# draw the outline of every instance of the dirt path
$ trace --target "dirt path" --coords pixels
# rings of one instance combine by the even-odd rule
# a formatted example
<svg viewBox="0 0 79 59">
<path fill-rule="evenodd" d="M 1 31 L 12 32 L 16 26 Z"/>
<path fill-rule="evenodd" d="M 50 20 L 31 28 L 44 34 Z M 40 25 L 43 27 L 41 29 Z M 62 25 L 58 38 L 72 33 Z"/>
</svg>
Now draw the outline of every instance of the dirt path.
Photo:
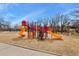
<svg viewBox="0 0 79 59">
<path fill-rule="evenodd" d="M 22 48 L 10 45 L 6 44 L 0 43 L 0 56 L 41 56 L 39 55 L 44 56 L 51 56 L 51 54 L 49 54 L 45 53 L 32 50 Z"/>
</svg>

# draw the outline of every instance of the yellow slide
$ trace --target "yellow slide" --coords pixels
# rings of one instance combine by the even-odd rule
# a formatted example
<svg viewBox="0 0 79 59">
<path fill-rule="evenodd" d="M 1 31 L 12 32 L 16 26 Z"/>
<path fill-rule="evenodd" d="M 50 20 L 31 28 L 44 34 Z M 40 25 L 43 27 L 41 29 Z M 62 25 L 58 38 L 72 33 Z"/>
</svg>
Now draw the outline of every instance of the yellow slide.
<svg viewBox="0 0 79 59">
<path fill-rule="evenodd" d="M 63 40 L 61 36 L 50 31 L 47 31 L 49 35 L 50 34 L 52 37 L 52 38 L 57 39 Z"/>
<path fill-rule="evenodd" d="M 19 26 L 20 32 L 19 30 L 19 34 L 21 37 L 25 36 L 25 30 L 24 26 Z"/>
</svg>

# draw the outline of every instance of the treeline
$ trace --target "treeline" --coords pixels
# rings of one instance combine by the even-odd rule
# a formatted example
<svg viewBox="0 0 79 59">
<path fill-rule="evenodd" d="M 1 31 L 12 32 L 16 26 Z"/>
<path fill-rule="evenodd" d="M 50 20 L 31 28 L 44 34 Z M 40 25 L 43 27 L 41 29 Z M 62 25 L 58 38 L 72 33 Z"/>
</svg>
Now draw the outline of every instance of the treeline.
<svg viewBox="0 0 79 59">
<path fill-rule="evenodd" d="M 8 31 L 10 28 L 10 22 L 6 21 L 5 21 L 3 17 L 0 17 L 0 31 Z"/>
<path fill-rule="evenodd" d="M 49 17 L 45 18 L 39 18 L 36 22 L 32 21 L 33 22 L 27 22 L 28 26 L 30 24 L 37 26 L 35 25 L 40 26 L 44 26 L 45 25 L 49 27 L 49 31 L 50 30 L 53 32 L 62 32 L 60 33 L 67 32 L 71 32 L 72 30 L 72 33 L 74 29 L 75 32 L 79 32 L 79 14 L 78 16 L 79 11 L 77 10 L 75 10 L 71 12 L 71 15 L 75 17 L 74 21 L 73 19 L 72 19 L 67 15 L 61 14 L 57 14 L 54 16 Z M 0 31 L 18 31 L 19 29 L 18 30 L 18 25 L 16 25 L 13 27 L 11 26 L 11 22 L 3 20 L 5 19 L 1 17 L 0 20 Z"/>
<path fill-rule="evenodd" d="M 15 26 L 13 27 L 10 21 L 6 21 L 4 17 L 0 17 L 0 31 L 16 31 L 17 29 Z"/>
</svg>

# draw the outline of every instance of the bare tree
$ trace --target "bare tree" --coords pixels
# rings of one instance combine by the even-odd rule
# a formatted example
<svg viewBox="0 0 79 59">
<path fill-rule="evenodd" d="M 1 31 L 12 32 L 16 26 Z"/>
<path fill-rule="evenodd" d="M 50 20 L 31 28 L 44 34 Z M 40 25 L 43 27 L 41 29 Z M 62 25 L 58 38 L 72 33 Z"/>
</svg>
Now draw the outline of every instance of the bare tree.
<svg viewBox="0 0 79 59">
<path fill-rule="evenodd" d="M 74 21 L 76 22 L 73 22 L 73 26 L 76 32 L 79 32 L 79 9 L 75 9 L 77 10 L 73 10 L 71 13 L 71 17 L 72 15 L 74 17 Z"/>
<path fill-rule="evenodd" d="M 8 21 L 5 21 L 3 17 L 1 17 L 0 20 L 0 30 L 3 31 L 8 31 L 10 28 L 10 24 L 12 24 Z"/>
<path fill-rule="evenodd" d="M 59 29 L 60 25 L 59 27 L 60 19 L 60 14 L 58 14 L 52 17 L 50 17 L 49 22 L 51 28 L 53 32 L 55 32 L 59 31 L 60 27 Z"/>
<path fill-rule="evenodd" d="M 0 20 L 0 30 L 2 31 L 4 26 L 4 22 L 5 22 L 3 17 L 1 17 Z"/>
<path fill-rule="evenodd" d="M 60 25 L 61 29 L 61 33 L 67 30 L 64 29 L 66 29 L 68 24 L 67 24 L 70 19 L 67 15 L 61 15 L 60 17 L 60 21 L 61 27 Z"/>
</svg>

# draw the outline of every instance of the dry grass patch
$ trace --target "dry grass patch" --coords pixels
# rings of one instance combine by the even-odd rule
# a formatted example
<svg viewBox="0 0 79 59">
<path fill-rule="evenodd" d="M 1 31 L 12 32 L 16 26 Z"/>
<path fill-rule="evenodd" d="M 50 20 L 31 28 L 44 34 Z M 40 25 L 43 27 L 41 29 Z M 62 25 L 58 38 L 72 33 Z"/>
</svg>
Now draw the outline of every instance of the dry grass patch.
<svg viewBox="0 0 79 59">
<path fill-rule="evenodd" d="M 26 48 L 27 47 L 33 48 L 34 50 L 47 51 L 49 53 L 54 54 L 54 53 L 58 55 L 79 55 L 79 40 L 78 36 L 76 37 L 75 35 L 71 36 L 67 36 L 63 35 L 64 41 L 58 40 L 49 40 L 39 41 L 36 39 L 34 39 L 30 40 L 26 38 L 18 38 L 17 33 L 18 32 L 1 32 L 0 35 L 0 42 L 11 44 L 21 46 Z"/>
</svg>

